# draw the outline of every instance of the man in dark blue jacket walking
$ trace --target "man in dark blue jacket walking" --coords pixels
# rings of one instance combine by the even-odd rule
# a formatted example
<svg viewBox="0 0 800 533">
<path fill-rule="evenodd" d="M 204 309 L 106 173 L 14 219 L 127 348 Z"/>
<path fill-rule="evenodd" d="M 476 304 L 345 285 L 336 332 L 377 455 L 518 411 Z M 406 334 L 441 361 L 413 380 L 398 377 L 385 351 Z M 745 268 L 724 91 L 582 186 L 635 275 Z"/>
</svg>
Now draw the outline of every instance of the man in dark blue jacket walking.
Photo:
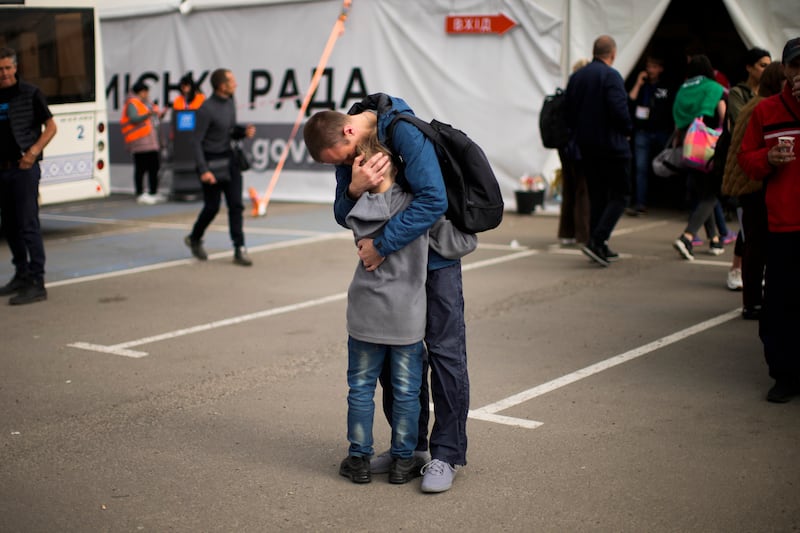
<svg viewBox="0 0 800 533">
<path fill-rule="evenodd" d="M 621 75 L 612 67 L 617 51 L 616 43 L 612 37 L 605 35 L 595 39 L 593 50 L 593 61 L 572 75 L 567 85 L 567 119 L 571 134 L 580 150 L 590 198 L 590 239 L 581 250 L 590 258 L 604 267 L 619 256 L 608 248 L 608 240 L 615 226 L 625 209 L 630 191 L 631 150 L 629 140 L 632 130 L 632 121 L 629 113 L 627 95 Z"/>
</svg>

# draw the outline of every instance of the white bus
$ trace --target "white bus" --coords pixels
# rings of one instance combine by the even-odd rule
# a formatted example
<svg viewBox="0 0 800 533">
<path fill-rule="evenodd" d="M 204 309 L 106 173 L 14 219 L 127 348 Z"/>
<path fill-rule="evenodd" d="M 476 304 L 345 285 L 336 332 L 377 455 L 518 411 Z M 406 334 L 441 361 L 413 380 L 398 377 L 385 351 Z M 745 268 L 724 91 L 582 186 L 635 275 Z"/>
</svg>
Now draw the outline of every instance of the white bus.
<svg viewBox="0 0 800 533">
<path fill-rule="evenodd" d="M 44 158 L 41 162 L 42 176 L 39 189 L 42 204 L 48 204 L 109 196 L 110 187 L 107 122 L 102 50 L 98 17 L 94 5 L 86 0 L 0 0 L 0 47 L 11 47 L 17 52 L 19 78 L 39 87 L 45 95 L 59 131 L 44 151 Z"/>
</svg>

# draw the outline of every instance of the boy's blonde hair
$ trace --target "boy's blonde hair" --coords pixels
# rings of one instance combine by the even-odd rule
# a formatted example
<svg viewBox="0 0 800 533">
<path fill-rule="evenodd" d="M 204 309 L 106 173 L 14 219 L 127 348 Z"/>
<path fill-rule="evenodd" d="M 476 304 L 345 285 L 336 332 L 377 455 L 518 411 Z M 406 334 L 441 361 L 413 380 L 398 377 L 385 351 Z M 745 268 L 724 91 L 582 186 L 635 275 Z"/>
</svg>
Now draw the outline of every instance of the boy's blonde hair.
<svg viewBox="0 0 800 533">
<path fill-rule="evenodd" d="M 384 176 L 390 178 L 393 182 L 398 170 L 393 163 L 391 151 L 378 140 L 377 129 L 372 130 L 365 140 L 357 146 L 358 154 L 364 156 L 364 162 L 376 153 L 383 153 L 390 157 L 390 163 L 389 172 Z"/>
</svg>

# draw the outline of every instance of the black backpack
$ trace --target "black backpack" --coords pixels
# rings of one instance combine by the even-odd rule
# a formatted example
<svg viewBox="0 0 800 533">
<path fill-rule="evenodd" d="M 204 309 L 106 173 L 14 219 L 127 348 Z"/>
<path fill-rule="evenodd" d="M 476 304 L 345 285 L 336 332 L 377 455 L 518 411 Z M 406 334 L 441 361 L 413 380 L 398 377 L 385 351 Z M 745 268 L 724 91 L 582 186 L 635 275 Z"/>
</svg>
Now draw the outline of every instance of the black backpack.
<svg viewBox="0 0 800 533">
<path fill-rule="evenodd" d="M 557 88 L 555 94 L 546 96 L 540 113 L 539 122 L 540 134 L 544 148 L 562 148 L 567 144 L 569 137 L 566 115 L 566 94 L 562 89 Z"/>
<path fill-rule="evenodd" d="M 476 233 L 493 229 L 501 223 L 504 209 L 504 203 L 498 182 L 483 150 L 463 132 L 435 119 L 429 123 L 413 115 L 405 113 L 398 113 L 387 127 L 386 134 L 386 144 L 391 148 L 392 133 L 398 120 L 402 120 L 411 123 L 435 144 L 437 154 L 447 193 L 448 205 L 446 216 L 458 229 L 467 233 Z M 400 158 L 400 169 L 404 163 Z"/>
</svg>

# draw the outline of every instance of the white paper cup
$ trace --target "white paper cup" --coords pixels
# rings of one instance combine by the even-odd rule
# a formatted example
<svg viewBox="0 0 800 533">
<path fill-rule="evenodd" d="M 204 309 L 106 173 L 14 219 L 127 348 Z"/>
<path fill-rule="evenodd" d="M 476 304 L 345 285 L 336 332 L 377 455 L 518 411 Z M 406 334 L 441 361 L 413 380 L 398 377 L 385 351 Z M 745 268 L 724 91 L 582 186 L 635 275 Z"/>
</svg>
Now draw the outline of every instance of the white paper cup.
<svg viewBox="0 0 800 533">
<path fill-rule="evenodd" d="M 790 153 L 794 153 L 794 137 L 788 136 L 782 136 L 778 138 L 778 143 L 782 151 Z"/>
</svg>

